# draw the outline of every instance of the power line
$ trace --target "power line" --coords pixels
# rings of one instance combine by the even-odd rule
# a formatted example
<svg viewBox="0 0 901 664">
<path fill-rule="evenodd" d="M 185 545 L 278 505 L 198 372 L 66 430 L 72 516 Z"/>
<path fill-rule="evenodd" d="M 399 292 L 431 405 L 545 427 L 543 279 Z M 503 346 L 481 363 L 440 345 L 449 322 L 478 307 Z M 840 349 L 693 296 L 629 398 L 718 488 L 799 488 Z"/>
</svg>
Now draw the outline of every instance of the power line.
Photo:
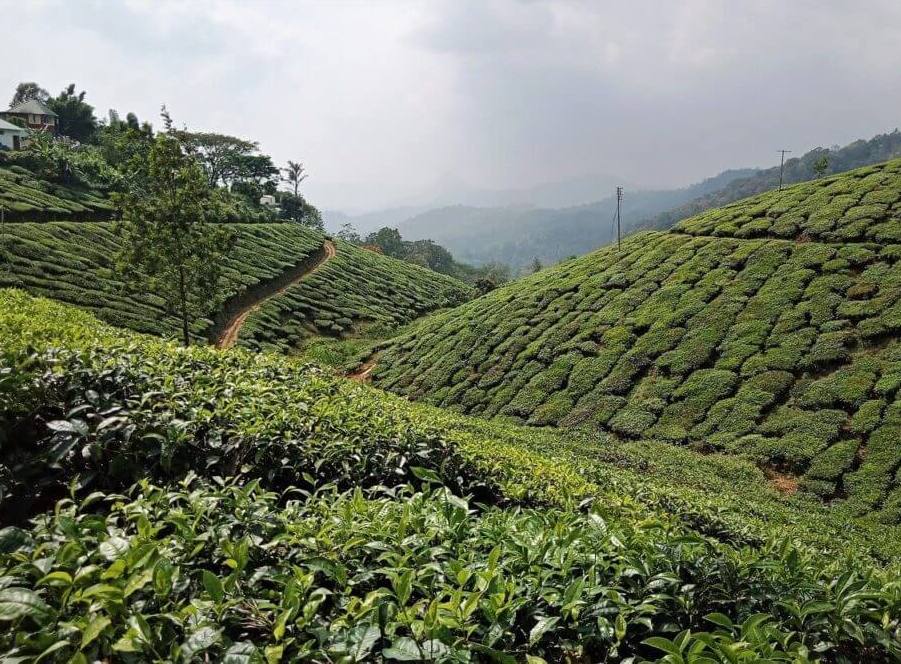
<svg viewBox="0 0 901 664">
<path fill-rule="evenodd" d="M 791 153 L 791 150 L 783 149 L 779 151 L 781 154 L 780 175 L 779 190 L 781 191 L 783 187 L 784 161 L 785 153 Z"/>
</svg>

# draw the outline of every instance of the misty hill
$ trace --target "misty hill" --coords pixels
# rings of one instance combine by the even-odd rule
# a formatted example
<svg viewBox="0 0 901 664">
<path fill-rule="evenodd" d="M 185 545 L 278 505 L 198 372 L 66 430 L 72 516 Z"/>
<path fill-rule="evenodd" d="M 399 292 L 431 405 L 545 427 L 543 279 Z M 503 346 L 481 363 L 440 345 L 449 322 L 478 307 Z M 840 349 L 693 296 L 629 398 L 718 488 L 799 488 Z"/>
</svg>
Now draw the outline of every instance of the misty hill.
<svg viewBox="0 0 901 664">
<path fill-rule="evenodd" d="M 789 184 L 808 181 L 818 177 L 815 166 L 824 156 L 828 161 L 824 175 L 841 173 L 859 167 L 888 160 L 901 156 L 901 133 L 897 129 L 892 132 L 878 135 L 868 140 L 858 140 L 840 148 L 836 146 L 830 149 L 816 148 L 797 158 L 786 160 L 784 172 L 784 183 Z M 708 209 L 720 206 L 773 189 L 778 188 L 780 167 L 760 170 L 746 177 L 734 179 L 721 188 L 658 215 L 647 223 L 647 227 L 662 229 L 668 228 L 677 222 L 695 215 Z"/>
<path fill-rule="evenodd" d="M 424 212 L 401 223 L 398 228 L 406 239 L 430 238 L 449 249 L 459 260 L 472 263 L 505 262 L 518 269 L 526 266 L 536 257 L 545 263 L 554 263 L 573 255 L 580 255 L 616 239 L 612 221 L 616 199 L 611 196 L 597 202 L 582 206 L 557 209 L 520 206 L 502 208 L 462 206 L 445 207 Z M 682 189 L 631 192 L 627 189 L 623 205 L 623 233 L 642 228 L 665 229 L 694 214 L 778 187 L 780 170 L 777 166 L 769 169 L 744 169 L 728 170 L 716 176 Z M 825 157 L 828 161 L 824 175 L 835 174 L 901 156 L 901 133 L 897 130 L 866 140 L 858 140 L 844 147 L 816 148 L 797 158 L 786 160 L 784 181 L 789 184 L 811 180 L 817 177 L 815 163 Z"/>
<path fill-rule="evenodd" d="M 479 264 L 490 262 L 508 263 L 516 268 L 525 266 L 535 257 L 546 263 L 553 263 L 572 255 L 582 254 L 615 239 L 615 229 L 612 222 L 616 204 L 615 196 L 591 204 L 559 209 L 514 206 L 500 208 L 461 206 L 452 206 L 429 210 L 400 223 L 398 227 L 404 237 L 410 239 L 431 239 L 448 248 L 458 260 Z M 729 170 L 684 189 L 628 192 L 623 203 L 623 233 L 633 230 L 647 218 L 720 189 L 733 180 L 746 177 L 754 173 L 752 169 Z"/>
</svg>

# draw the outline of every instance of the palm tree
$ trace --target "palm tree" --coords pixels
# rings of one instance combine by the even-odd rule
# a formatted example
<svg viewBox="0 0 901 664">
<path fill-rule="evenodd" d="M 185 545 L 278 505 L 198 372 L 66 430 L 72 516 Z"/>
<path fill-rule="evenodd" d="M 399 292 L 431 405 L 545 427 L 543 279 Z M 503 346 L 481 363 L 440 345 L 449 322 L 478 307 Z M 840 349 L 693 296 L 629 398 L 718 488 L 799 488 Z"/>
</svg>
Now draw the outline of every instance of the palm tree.
<svg viewBox="0 0 901 664">
<path fill-rule="evenodd" d="M 308 176 L 304 172 L 304 167 L 302 163 L 295 162 L 288 160 L 288 167 L 283 169 L 286 175 L 284 179 L 287 182 L 293 185 L 293 192 L 295 197 L 297 198 L 300 182 Z"/>
</svg>

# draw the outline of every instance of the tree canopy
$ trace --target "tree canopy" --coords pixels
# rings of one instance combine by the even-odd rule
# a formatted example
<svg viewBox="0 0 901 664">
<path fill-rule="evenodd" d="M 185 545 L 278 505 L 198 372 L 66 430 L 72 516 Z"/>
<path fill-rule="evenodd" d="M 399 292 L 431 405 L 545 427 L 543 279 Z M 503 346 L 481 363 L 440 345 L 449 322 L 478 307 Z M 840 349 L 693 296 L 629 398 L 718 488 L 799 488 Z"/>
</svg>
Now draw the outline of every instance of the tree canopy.
<svg viewBox="0 0 901 664">
<path fill-rule="evenodd" d="M 181 317 L 183 343 L 189 346 L 191 321 L 221 297 L 220 283 L 222 259 L 233 246 L 235 235 L 226 225 L 212 223 L 224 220 L 225 214 L 222 199 L 218 192 L 208 181 L 200 165 L 185 149 L 176 134 L 164 133 L 155 137 L 147 158 L 148 165 L 146 176 L 131 186 L 127 192 L 116 197 L 122 214 L 122 222 L 119 229 L 124 241 L 118 263 L 122 272 L 130 283 L 137 283 L 162 297 L 171 311 Z"/>
</svg>

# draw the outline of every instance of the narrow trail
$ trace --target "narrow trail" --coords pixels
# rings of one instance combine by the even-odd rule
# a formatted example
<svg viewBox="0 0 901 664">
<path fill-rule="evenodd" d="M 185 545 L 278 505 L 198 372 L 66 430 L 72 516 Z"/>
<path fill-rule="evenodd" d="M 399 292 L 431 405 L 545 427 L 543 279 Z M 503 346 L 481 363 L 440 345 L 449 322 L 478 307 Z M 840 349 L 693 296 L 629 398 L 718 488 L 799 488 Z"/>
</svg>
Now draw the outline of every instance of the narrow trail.
<svg viewBox="0 0 901 664">
<path fill-rule="evenodd" d="M 300 263 L 271 279 L 251 287 L 227 300 L 216 317 L 209 333 L 210 340 L 219 349 L 231 348 L 236 342 L 241 328 L 250 314 L 257 309 L 267 299 L 281 293 L 311 274 L 336 255 L 336 245 L 330 240 L 325 240 L 322 246 Z"/>
<path fill-rule="evenodd" d="M 376 354 L 371 357 L 363 363 L 354 371 L 346 375 L 348 379 L 360 382 L 370 382 L 372 371 L 376 368 L 378 358 Z"/>
</svg>

